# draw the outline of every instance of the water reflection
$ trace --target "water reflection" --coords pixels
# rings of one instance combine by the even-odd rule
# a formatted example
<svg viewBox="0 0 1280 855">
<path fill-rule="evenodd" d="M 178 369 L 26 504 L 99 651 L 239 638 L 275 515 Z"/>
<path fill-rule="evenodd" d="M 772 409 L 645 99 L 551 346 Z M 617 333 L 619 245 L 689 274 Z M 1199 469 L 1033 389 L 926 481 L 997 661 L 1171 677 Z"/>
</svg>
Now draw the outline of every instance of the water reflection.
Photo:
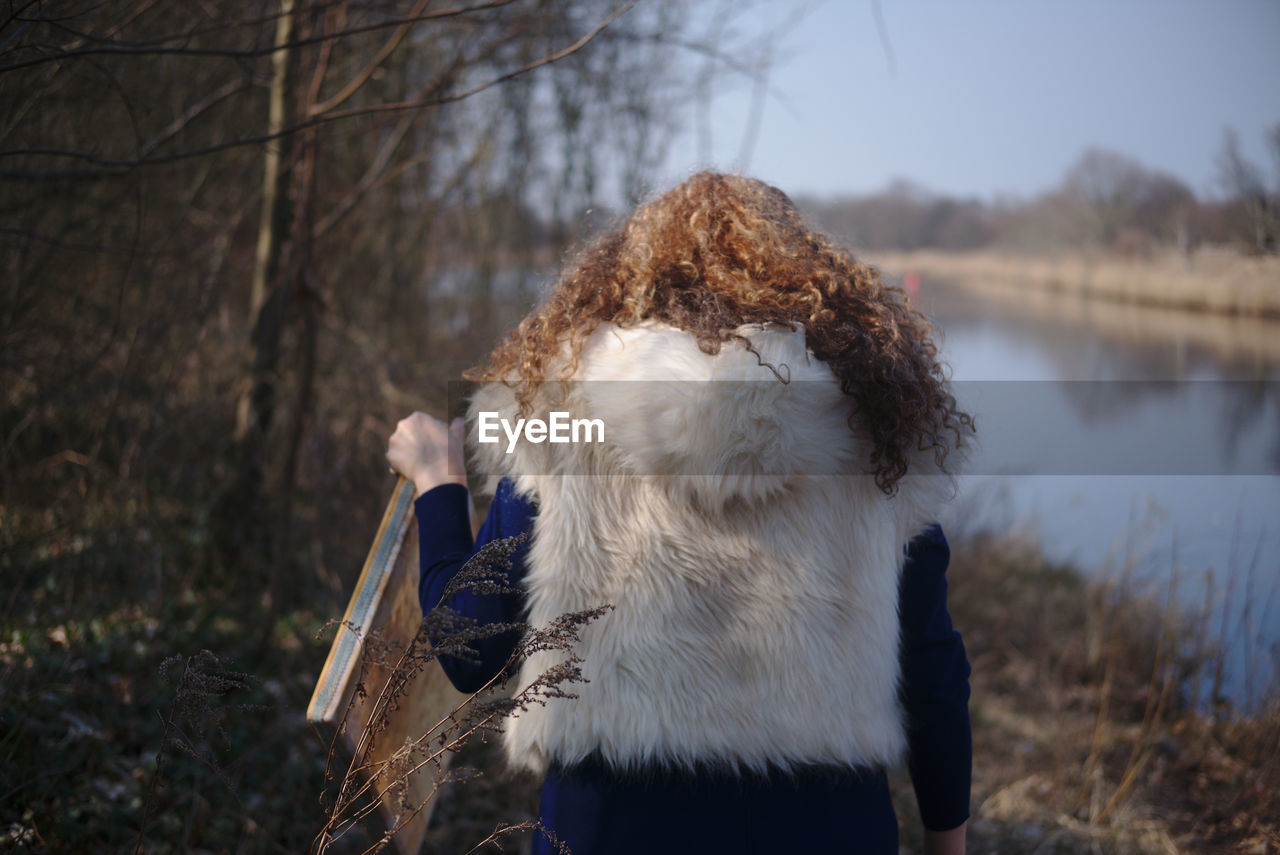
<svg viewBox="0 0 1280 855">
<path fill-rule="evenodd" d="M 1239 380 L 1275 380 L 1280 362 L 1280 324 L 1256 318 L 1201 314 L 1107 302 L 1042 291 L 977 294 L 929 281 L 916 303 L 928 314 L 941 322 L 947 336 L 975 334 L 984 329 L 992 329 L 1021 346 L 1028 345 L 1053 365 L 1051 376 L 1060 379 L 1089 380 L 1118 379 L 1149 380 L 1216 379 Z M 980 365 L 976 369 L 994 369 L 997 375 L 974 375 L 972 379 L 1010 378 L 1008 366 Z"/>
<path fill-rule="evenodd" d="M 979 447 L 965 468 L 972 474 L 1031 474 L 1280 475 L 1280 381 L 1059 380 L 1047 378 L 1038 380 L 956 381 L 955 396 L 978 417 Z M 985 338 L 983 356 L 991 358 L 992 338 Z"/>
<path fill-rule="evenodd" d="M 966 478 L 951 527 L 1022 525 L 1032 530 L 1050 556 L 1099 573 L 1127 572 L 1155 586 L 1173 586 L 1185 608 L 1199 609 L 1231 650 L 1225 691 L 1242 704 L 1280 673 L 1280 474 L 1280 325 L 1251 319 L 1212 317 L 1118 305 L 1036 292 L 1015 298 L 976 295 L 926 282 L 918 303 L 942 327 L 945 353 L 961 393 L 988 390 L 970 405 L 992 427 L 980 440 L 998 451 L 984 474 Z M 1037 453 L 1075 445 L 1091 463 L 1083 468 L 1032 461 Z M 1022 454 L 1026 467 L 997 468 Z"/>
</svg>

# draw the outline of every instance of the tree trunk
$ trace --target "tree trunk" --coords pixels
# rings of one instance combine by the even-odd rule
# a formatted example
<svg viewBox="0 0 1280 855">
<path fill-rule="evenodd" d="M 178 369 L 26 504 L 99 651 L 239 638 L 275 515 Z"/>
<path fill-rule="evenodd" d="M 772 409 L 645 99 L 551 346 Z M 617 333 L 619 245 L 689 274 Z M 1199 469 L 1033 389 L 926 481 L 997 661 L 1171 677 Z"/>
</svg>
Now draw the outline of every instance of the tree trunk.
<svg viewBox="0 0 1280 855">
<path fill-rule="evenodd" d="M 269 300 L 279 291 L 279 274 L 283 240 L 292 217 L 288 190 L 289 172 L 281 168 L 284 139 L 274 138 L 265 143 L 262 204 L 250 297 L 249 319 L 252 331 L 250 384 L 241 394 L 237 409 L 236 440 L 245 445 L 260 443 L 270 425 L 274 409 L 275 372 L 285 314 L 278 302 L 273 306 Z M 272 57 L 273 77 L 270 93 L 267 134 L 274 137 L 287 126 L 294 50 L 285 48 L 294 36 L 295 0 L 281 0 L 274 42 L 276 50 Z"/>
<path fill-rule="evenodd" d="M 262 200 L 249 307 L 250 338 L 248 343 L 244 383 L 237 399 L 234 440 L 237 465 L 230 484 L 219 500 L 215 518 L 216 538 L 225 564 L 234 568 L 264 560 L 269 540 L 264 533 L 272 526 L 263 502 L 265 443 L 274 416 L 278 365 L 283 334 L 288 322 L 288 287 L 283 287 L 282 262 L 287 232 L 293 219 L 293 206 L 289 191 L 289 173 L 284 156 L 286 141 L 279 137 L 270 139 L 264 147 Z M 272 60 L 273 76 L 269 97 L 267 134 L 274 137 L 288 127 L 291 80 L 296 50 L 286 47 L 294 38 L 297 0 L 280 0 Z"/>
<path fill-rule="evenodd" d="M 320 301 L 318 290 L 312 281 L 313 194 L 315 177 L 316 149 L 315 130 L 304 131 L 297 148 L 297 179 L 294 183 L 296 212 L 289 266 L 279 294 L 289 293 L 288 303 L 300 324 L 298 347 L 297 396 L 287 431 L 282 470 L 277 486 L 278 504 L 269 541 L 271 565 L 267 614 L 258 643 L 258 652 L 263 654 L 273 641 L 275 626 L 293 579 L 292 548 L 292 527 L 294 512 L 294 495 L 302 446 L 313 403 L 316 368 Z"/>
</svg>

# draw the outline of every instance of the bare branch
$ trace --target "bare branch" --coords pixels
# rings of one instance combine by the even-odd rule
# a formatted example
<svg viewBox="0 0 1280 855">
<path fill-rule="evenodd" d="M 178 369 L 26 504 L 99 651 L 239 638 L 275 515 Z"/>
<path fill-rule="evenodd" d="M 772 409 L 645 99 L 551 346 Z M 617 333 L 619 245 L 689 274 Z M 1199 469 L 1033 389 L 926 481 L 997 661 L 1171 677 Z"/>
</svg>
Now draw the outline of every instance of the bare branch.
<svg viewBox="0 0 1280 855">
<path fill-rule="evenodd" d="M 897 71 L 896 59 L 892 44 L 879 0 L 872 0 L 872 10 L 879 38 L 885 57 L 890 77 L 896 77 Z"/>
<path fill-rule="evenodd" d="M 102 158 L 85 152 L 47 148 L 20 149 L 0 151 L 0 158 L 23 156 L 61 157 L 83 161 L 101 168 L 94 170 L 31 171 L 25 170 L 0 170 L 0 176 L 20 180 L 42 180 L 50 178 L 89 178 L 125 174 L 137 168 L 167 164 L 241 147 L 266 143 L 327 123 L 360 116 L 414 110 L 458 102 L 542 67 L 550 65 L 579 51 L 597 37 L 605 28 L 635 5 L 636 0 L 629 0 L 581 38 L 568 47 L 460 92 L 437 97 L 373 105 L 334 112 L 301 121 L 277 131 L 214 144 L 168 155 L 121 160 Z"/>
<path fill-rule="evenodd" d="M 203 27 L 193 27 L 185 31 L 152 39 L 134 40 L 120 40 L 113 37 L 128 24 L 157 4 L 161 0 L 147 0 L 136 9 L 102 35 L 79 31 L 62 22 L 41 18 L 20 19 L 29 24 L 40 23 L 52 25 L 77 37 L 79 41 L 65 46 L 63 50 L 71 50 L 87 43 L 93 43 L 133 48 L 154 47 L 176 42 L 184 44 L 199 36 L 239 29 L 249 29 L 276 22 L 281 15 L 278 11 L 253 18 L 245 18 L 232 22 Z M 329 2 L 310 4 L 309 11 L 316 12 L 346 3 L 350 0 L 329 0 Z M 33 5 L 41 0 L 35 0 L 27 5 Z M 16 13 L 10 20 L 17 19 Z"/>
<path fill-rule="evenodd" d="M 12 23 L 16 21 L 26 21 L 20 17 L 23 12 L 40 2 L 40 0 L 27 0 L 29 1 L 11 13 L 3 22 L 0 22 L 0 31 L 6 28 Z"/>
<path fill-rule="evenodd" d="M 229 97 L 248 91 L 253 84 L 249 81 L 231 81 L 220 88 L 206 98 L 190 106 L 186 111 L 167 126 L 155 137 L 142 146 L 140 150 L 142 157 L 149 155 L 170 139 L 177 135 L 193 121 L 206 112 Z"/>
<path fill-rule="evenodd" d="M 310 107 L 309 114 L 313 116 L 328 112 L 342 103 L 363 86 L 374 72 L 396 48 L 412 28 L 412 24 L 406 23 L 398 28 L 368 64 L 349 81 L 342 89 L 329 99 Z M 419 0 L 410 17 L 420 13 L 430 0 Z"/>
<path fill-rule="evenodd" d="M 363 176 L 349 195 L 322 219 L 315 228 L 316 238 L 326 234 L 345 214 L 349 212 L 368 191 L 385 180 L 379 175 L 384 170 L 392 155 L 411 127 L 415 117 L 411 115 L 402 118 L 386 139 Z M 399 174 L 404 169 L 396 170 L 394 174 Z M 412 160 L 420 160 L 421 157 Z"/>
<path fill-rule="evenodd" d="M 492 0 L 487 3 L 423 13 L 411 16 L 388 19 L 342 31 L 298 39 L 282 44 L 250 49 L 234 49 L 187 47 L 133 46 L 107 46 L 66 49 L 50 54 L 0 66 L 0 74 L 47 63 L 94 55 L 149 56 L 161 55 L 198 56 L 243 59 L 259 58 L 283 51 L 369 32 L 431 20 L 438 20 L 508 6 L 516 0 Z"/>
</svg>

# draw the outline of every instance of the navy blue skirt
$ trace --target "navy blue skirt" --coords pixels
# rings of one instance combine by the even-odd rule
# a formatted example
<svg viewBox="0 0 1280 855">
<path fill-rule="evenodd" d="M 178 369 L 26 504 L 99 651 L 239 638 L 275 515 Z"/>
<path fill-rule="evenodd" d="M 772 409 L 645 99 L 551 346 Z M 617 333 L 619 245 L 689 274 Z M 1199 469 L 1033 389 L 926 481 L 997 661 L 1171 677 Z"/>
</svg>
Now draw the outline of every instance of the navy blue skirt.
<svg viewBox="0 0 1280 855">
<path fill-rule="evenodd" d="M 733 774 L 715 770 L 685 771 L 661 770 L 619 773 L 597 759 L 568 767 L 551 767 L 542 790 L 540 821 L 576 855 L 672 855 L 718 853 L 838 852 L 865 855 L 898 855 L 898 828 L 886 777 L 881 769 L 865 771 L 827 767 L 805 767 L 791 773 Z M 560 851 L 546 836 L 535 832 L 534 855 Z"/>
</svg>

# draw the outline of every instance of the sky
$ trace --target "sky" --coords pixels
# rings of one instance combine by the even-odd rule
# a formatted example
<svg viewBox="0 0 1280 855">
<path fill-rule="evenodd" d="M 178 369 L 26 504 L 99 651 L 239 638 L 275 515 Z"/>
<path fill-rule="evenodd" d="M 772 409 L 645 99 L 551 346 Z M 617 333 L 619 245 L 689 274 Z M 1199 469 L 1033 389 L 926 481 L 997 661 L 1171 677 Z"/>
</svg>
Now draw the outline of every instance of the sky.
<svg viewBox="0 0 1280 855">
<path fill-rule="evenodd" d="M 1042 0 L 1035 2 L 984 0 L 880 0 L 886 43 L 878 29 L 872 0 L 765 0 L 732 24 L 744 39 L 779 32 L 756 136 L 751 136 L 752 84 L 742 77 L 725 78 L 708 106 L 689 105 L 682 133 L 672 141 L 659 183 L 667 186 L 704 167 L 746 172 L 796 195 L 832 196 L 880 190 L 897 177 L 955 196 L 1027 198 L 1055 186 L 1072 163 L 1090 146 L 1110 148 L 1180 178 L 1202 198 L 1221 194 L 1214 163 L 1227 125 L 1236 128 L 1246 155 L 1274 171 L 1263 141 L 1264 128 L 1280 123 L 1280 0 Z"/>
</svg>

